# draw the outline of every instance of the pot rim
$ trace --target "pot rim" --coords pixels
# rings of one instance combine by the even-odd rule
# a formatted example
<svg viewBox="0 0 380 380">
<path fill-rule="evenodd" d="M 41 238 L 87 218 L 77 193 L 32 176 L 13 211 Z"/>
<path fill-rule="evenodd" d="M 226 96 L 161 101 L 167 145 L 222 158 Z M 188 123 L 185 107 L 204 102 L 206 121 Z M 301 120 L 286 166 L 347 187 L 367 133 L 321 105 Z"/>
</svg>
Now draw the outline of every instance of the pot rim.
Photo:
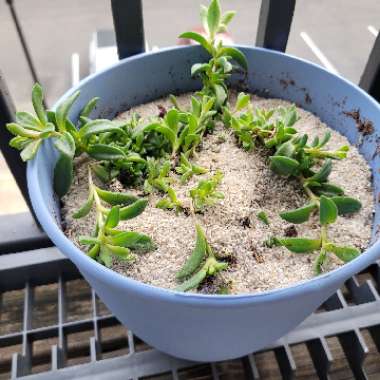
<svg viewBox="0 0 380 380">
<path fill-rule="evenodd" d="M 129 288 L 145 297 L 160 298 L 167 301 L 210 306 L 211 301 L 215 307 L 237 304 L 243 305 L 255 302 L 271 302 L 279 299 L 283 300 L 306 292 L 313 293 L 336 282 L 342 282 L 372 263 L 380 256 L 380 241 L 376 242 L 354 260 L 326 273 L 307 280 L 300 281 L 282 288 L 278 288 L 257 293 L 248 293 L 229 295 L 213 295 L 193 293 L 185 293 L 148 284 L 130 278 L 102 265 L 88 256 L 69 239 L 59 227 L 47 207 L 42 196 L 38 179 L 38 164 L 42 158 L 42 151 L 40 150 L 35 158 L 27 163 L 27 180 L 29 193 L 34 211 L 43 228 L 56 246 L 62 249 L 63 253 L 69 257 L 82 272 L 88 273 L 104 283 L 108 283 L 119 288 Z M 269 49 L 244 45 L 233 45 L 243 50 L 252 50 L 297 62 L 324 71 L 326 75 L 333 77 L 353 88 L 380 111 L 380 105 L 369 95 L 365 91 L 341 76 L 332 73 L 323 67 L 298 57 Z M 85 84 L 123 64 L 155 55 L 163 54 L 183 49 L 200 49 L 199 44 L 189 46 L 178 46 L 165 48 L 154 52 L 146 52 L 123 59 L 109 67 L 89 76 L 67 91 L 55 104 L 53 109 L 66 98 L 79 89 Z"/>
</svg>

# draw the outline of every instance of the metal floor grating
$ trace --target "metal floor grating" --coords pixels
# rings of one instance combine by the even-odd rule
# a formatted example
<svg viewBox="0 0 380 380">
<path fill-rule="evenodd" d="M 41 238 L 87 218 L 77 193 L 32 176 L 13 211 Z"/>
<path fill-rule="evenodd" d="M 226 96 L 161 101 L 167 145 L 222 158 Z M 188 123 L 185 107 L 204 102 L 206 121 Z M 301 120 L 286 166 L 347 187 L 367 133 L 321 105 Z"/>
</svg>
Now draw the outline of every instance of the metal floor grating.
<svg viewBox="0 0 380 380">
<path fill-rule="evenodd" d="M 118 322 L 83 279 L 73 265 L 54 248 L 0 256 L 0 379 L 95 379 L 199 379 L 331 379 L 380 379 L 380 263 L 374 264 L 358 276 L 352 278 L 318 310 L 298 327 L 283 338 L 264 350 L 240 359 L 217 363 L 201 364 L 172 358 L 148 346 Z"/>
</svg>

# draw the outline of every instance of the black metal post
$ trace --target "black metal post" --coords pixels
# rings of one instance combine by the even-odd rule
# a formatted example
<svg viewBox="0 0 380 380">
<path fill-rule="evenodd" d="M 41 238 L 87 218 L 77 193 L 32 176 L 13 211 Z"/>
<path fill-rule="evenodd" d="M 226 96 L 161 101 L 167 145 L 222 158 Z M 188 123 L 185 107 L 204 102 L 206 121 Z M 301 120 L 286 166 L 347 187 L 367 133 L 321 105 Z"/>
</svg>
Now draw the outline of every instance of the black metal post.
<svg viewBox="0 0 380 380">
<path fill-rule="evenodd" d="M 371 52 L 365 68 L 360 80 L 359 86 L 373 96 L 376 100 L 380 102 L 380 32 L 377 37 Z"/>
<path fill-rule="evenodd" d="M 29 49 L 20 23 L 15 9 L 13 0 L 6 0 L 7 5 L 8 4 L 12 18 L 20 41 L 30 72 L 34 82 L 36 82 L 40 83 Z M 46 105 L 45 101 L 44 99 L 44 104 L 46 108 Z"/>
<path fill-rule="evenodd" d="M 117 44 L 119 59 L 122 59 L 145 51 L 145 44 L 143 20 L 142 4 L 141 0 L 111 0 L 112 11 Z"/>
<path fill-rule="evenodd" d="M 293 16 L 295 7 L 295 0 L 262 0 L 259 19 L 256 41 L 257 46 L 284 52 L 286 49 Z"/>
</svg>

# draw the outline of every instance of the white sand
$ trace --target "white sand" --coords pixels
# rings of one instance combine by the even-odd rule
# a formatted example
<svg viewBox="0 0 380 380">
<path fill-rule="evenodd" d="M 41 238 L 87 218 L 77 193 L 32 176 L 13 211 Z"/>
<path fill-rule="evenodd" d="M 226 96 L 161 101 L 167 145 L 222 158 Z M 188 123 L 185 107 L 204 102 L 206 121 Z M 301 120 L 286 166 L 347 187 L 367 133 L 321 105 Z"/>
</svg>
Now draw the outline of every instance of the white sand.
<svg viewBox="0 0 380 380">
<path fill-rule="evenodd" d="M 256 149 L 248 153 L 236 146 L 234 136 L 229 136 L 220 125 L 214 133 L 206 138 L 195 162 L 209 169 L 210 173 L 193 178 L 186 186 L 174 185 L 179 197 L 186 202 L 187 191 L 203 177 L 208 177 L 218 169 L 225 173 L 220 189 L 225 195 L 225 199 L 218 205 L 208 208 L 203 215 L 197 215 L 197 219 L 205 229 L 209 242 L 218 254 L 232 254 L 236 260 L 227 270 L 219 275 L 218 282 L 229 282 L 233 294 L 261 291 L 284 287 L 299 281 L 314 277 L 313 262 L 317 254 L 294 254 L 281 247 L 268 248 L 262 243 L 273 235 L 284 236 L 284 232 L 290 225 L 278 216 L 279 212 L 295 208 L 305 204 L 306 198 L 298 183 L 278 176 L 270 170 L 266 161 L 265 150 Z M 194 220 L 190 217 L 155 208 L 155 204 L 163 195 L 154 194 L 149 197 L 150 202 L 144 213 L 132 220 L 120 223 L 123 228 L 150 234 L 157 246 L 156 250 L 140 256 L 133 265 L 115 261 L 113 269 L 134 279 L 160 287 L 173 288 L 177 285 L 175 275 L 191 252 L 195 242 Z M 363 205 L 359 213 L 349 217 L 338 217 L 338 222 L 329 228 L 329 236 L 335 243 L 351 245 L 364 250 L 370 240 L 373 204 L 370 168 L 355 147 L 351 146 L 348 159 L 335 162 L 329 180 L 345 189 L 345 194 L 359 199 Z M 72 211 L 78 209 L 87 197 L 86 163 L 79 166 L 75 185 L 64 200 L 65 204 L 63 211 L 67 225 L 66 234 L 75 241 L 76 236 L 90 233 L 94 223 L 93 213 L 84 219 L 75 220 L 70 217 Z M 315 115 L 298 108 L 300 118 L 295 127 L 311 137 L 321 136 L 329 129 Z M 143 118 L 158 114 L 157 104 L 170 108 L 169 99 L 161 99 L 151 103 L 139 106 L 119 116 L 119 118 L 128 117 L 131 112 L 138 112 Z M 314 215 L 309 222 L 295 226 L 299 236 L 317 237 L 319 233 L 318 217 Z M 257 107 L 270 108 L 289 105 L 286 101 L 253 97 L 252 104 Z M 348 144 L 347 139 L 331 129 L 333 135 L 327 147 L 334 148 Z M 264 225 L 257 217 L 257 213 L 262 210 L 266 212 L 270 220 L 270 226 Z M 326 268 L 330 270 L 342 264 L 339 259 L 332 256 Z M 179 97 L 179 104 L 188 104 L 189 94 Z M 242 218 L 249 218 L 250 228 L 242 227 Z M 228 139 L 220 144 L 218 136 L 222 132 Z M 112 188 L 120 188 L 120 184 L 114 183 Z"/>
</svg>

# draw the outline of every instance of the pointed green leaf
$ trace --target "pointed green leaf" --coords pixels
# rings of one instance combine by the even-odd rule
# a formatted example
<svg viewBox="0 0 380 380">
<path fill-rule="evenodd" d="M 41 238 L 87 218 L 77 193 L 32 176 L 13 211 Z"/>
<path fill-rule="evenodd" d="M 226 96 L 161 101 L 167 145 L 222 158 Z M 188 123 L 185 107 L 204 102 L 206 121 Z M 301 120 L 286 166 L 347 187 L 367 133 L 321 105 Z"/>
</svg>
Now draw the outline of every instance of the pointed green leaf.
<svg viewBox="0 0 380 380">
<path fill-rule="evenodd" d="M 70 109 L 75 101 L 78 97 L 80 93 L 80 91 L 76 91 L 75 93 L 70 96 L 66 99 L 57 107 L 55 115 L 57 125 L 59 130 L 61 131 L 65 131 L 66 129 L 66 119 L 68 116 Z"/>
<path fill-rule="evenodd" d="M 98 244 L 96 244 L 88 250 L 87 255 L 92 258 L 94 259 L 98 256 L 100 249 L 100 245 Z"/>
<path fill-rule="evenodd" d="M 320 195 L 324 195 L 329 197 L 340 196 L 344 194 L 344 190 L 338 186 L 328 182 L 320 184 L 317 185 L 319 186 L 315 187 L 311 184 L 309 186 L 315 194 Z"/>
<path fill-rule="evenodd" d="M 85 245 L 90 245 L 99 244 L 100 242 L 96 237 L 88 236 L 79 236 L 78 240 L 80 244 Z"/>
<path fill-rule="evenodd" d="M 267 215 L 264 211 L 260 211 L 257 215 L 258 219 L 261 220 L 264 224 L 269 225 L 270 223 Z"/>
<path fill-rule="evenodd" d="M 226 26 L 230 23 L 236 14 L 236 12 L 234 11 L 228 11 L 224 13 L 221 20 L 221 24 L 225 25 Z"/>
<path fill-rule="evenodd" d="M 75 212 L 72 216 L 73 218 L 78 219 L 83 217 L 87 215 L 90 211 L 92 207 L 94 200 L 94 196 L 92 191 L 90 191 L 88 198 L 84 204 L 80 207 L 80 209 Z"/>
<path fill-rule="evenodd" d="M 207 71 L 210 66 L 208 63 L 195 63 L 197 64 L 193 64 L 191 68 L 191 76 L 194 76 L 202 72 L 203 72 Z"/>
<path fill-rule="evenodd" d="M 314 270 L 317 275 L 321 274 L 323 269 L 323 266 L 327 258 L 327 254 L 326 250 L 322 248 L 314 264 Z"/>
<path fill-rule="evenodd" d="M 41 139 L 37 139 L 35 140 L 31 140 L 22 150 L 20 154 L 21 158 L 24 162 L 33 159 L 36 154 L 41 144 L 42 140 Z"/>
<path fill-rule="evenodd" d="M 120 220 L 126 220 L 131 219 L 141 214 L 145 209 L 148 203 L 148 199 L 140 199 L 128 206 L 124 207 L 120 209 Z"/>
<path fill-rule="evenodd" d="M 360 251 L 357 248 L 344 246 L 337 246 L 331 243 L 329 243 L 324 246 L 327 251 L 333 253 L 344 262 L 348 262 L 354 259 L 360 255 Z"/>
<path fill-rule="evenodd" d="M 181 292 L 185 292 L 194 288 L 197 288 L 207 276 L 207 272 L 206 270 L 202 268 L 201 270 L 196 273 L 191 277 L 178 286 L 177 285 L 176 290 Z"/>
<path fill-rule="evenodd" d="M 218 84 L 214 84 L 213 89 L 214 87 L 215 97 L 215 105 L 220 108 L 225 102 L 227 98 L 227 94 L 226 90 L 223 86 Z"/>
<path fill-rule="evenodd" d="M 206 256 L 207 243 L 205 235 L 200 225 L 196 223 L 196 244 L 194 249 L 189 257 L 188 257 L 180 271 L 176 275 L 177 279 L 182 279 L 187 277 L 193 274 L 199 267 Z"/>
<path fill-rule="evenodd" d="M 335 204 L 338 210 L 339 215 L 344 215 L 358 212 L 361 208 L 362 207 L 361 202 L 353 198 L 345 196 L 333 196 L 335 197 L 331 197 L 331 199 Z"/>
<path fill-rule="evenodd" d="M 96 120 L 90 121 L 82 127 L 79 131 L 79 136 L 84 139 L 88 139 L 91 135 L 98 134 L 106 132 L 115 132 L 113 131 L 123 132 L 119 125 L 116 124 L 109 120 L 105 119 L 98 119 Z"/>
<path fill-rule="evenodd" d="M 295 174 L 297 170 L 299 167 L 299 162 L 294 159 L 284 156 L 272 156 L 269 158 L 271 162 L 271 169 L 275 171 L 277 173 L 281 175 L 290 175 Z"/>
<path fill-rule="evenodd" d="M 114 228 L 118 225 L 120 218 L 120 210 L 118 206 L 113 206 L 109 212 L 106 219 L 105 223 L 105 227 L 108 228 Z"/>
<path fill-rule="evenodd" d="M 242 92 L 238 95 L 235 107 L 235 110 L 238 111 L 242 110 L 247 107 L 250 101 L 250 95 Z"/>
<path fill-rule="evenodd" d="M 229 56 L 234 60 L 242 67 L 246 70 L 248 70 L 248 62 L 244 54 L 239 50 L 233 47 L 226 47 L 222 48 L 222 54 Z"/>
<path fill-rule="evenodd" d="M 96 186 L 96 191 L 100 198 L 104 201 L 111 205 L 129 205 L 135 202 L 139 199 L 138 197 L 132 194 L 119 192 L 114 192 L 101 189 L 97 187 Z"/>
<path fill-rule="evenodd" d="M 211 2 L 208 8 L 207 15 L 207 23 L 210 35 L 213 38 L 217 32 L 220 24 L 221 18 L 221 11 L 220 7 L 219 0 L 211 0 Z"/>
<path fill-rule="evenodd" d="M 34 84 L 32 91 L 32 99 L 33 107 L 36 113 L 36 114 L 42 125 L 45 125 L 47 122 L 47 117 L 46 112 L 43 105 L 43 91 L 41 85 L 37 83 Z"/>
<path fill-rule="evenodd" d="M 284 238 L 282 239 L 277 239 L 278 242 L 292 252 L 297 253 L 308 253 L 317 250 L 321 247 L 321 240 L 317 239 L 299 238 Z"/>
<path fill-rule="evenodd" d="M 327 181 L 329 175 L 330 175 L 332 168 L 332 161 L 331 159 L 327 159 L 324 163 L 320 169 L 316 174 L 309 178 L 307 178 L 308 182 L 310 179 L 310 181 L 323 182 Z"/>
<path fill-rule="evenodd" d="M 61 136 L 54 141 L 54 145 L 61 153 L 73 158 L 75 154 L 75 149 L 76 149 L 75 145 L 75 141 L 71 134 L 69 132 L 65 131 Z"/>
<path fill-rule="evenodd" d="M 110 243 L 116 246 L 124 247 L 136 250 L 143 252 L 149 251 L 155 248 L 155 246 L 153 242 L 149 236 L 141 233 L 130 231 L 126 231 L 116 234 L 118 235 L 113 236 L 109 239 Z"/>
<path fill-rule="evenodd" d="M 130 262 L 135 260 L 135 257 L 131 252 L 129 248 L 111 245 L 109 244 L 104 245 L 107 247 L 107 248 L 111 253 L 124 261 L 126 261 Z"/>
<path fill-rule="evenodd" d="M 177 131 L 178 127 L 179 117 L 179 113 L 177 109 L 173 108 L 167 112 L 165 116 L 165 120 L 167 124 L 173 131 Z"/>
<path fill-rule="evenodd" d="M 16 149 L 21 150 L 30 142 L 30 139 L 25 137 L 19 136 L 15 136 L 17 137 L 13 137 L 9 142 L 9 146 L 10 146 Z"/>
<path fill-rule="evenodd" d="M 104 160 L 108 160 L 109 161 L 122 159 L 126 157 L 125 153 L 119 148 L 112 146 L 104 144 L 93 144 L 88 147 L 87 152 L 91 157 L 95 159 L 100 161 Z"/>
<path fill-rule="evenodd" d="M 6 128 L 7 128 L 9 132 L 16 136 L 26 137 L 31 138 L 38 138 L 40 134 L 40 132 L 37 132 L 33 130 L 27 129 L 18 124 L 14 123 L 10 123 L 6 124 Z"/>
<path fill-rule="evenodd" d="M 309 218 L 312 212 L 316 209 L 317 209 L 317 205 L 313 203 L 311 203 L 307 205 L 300 208 L 280 213 L 280 217 L 285 220 L 291 223 L 298 224 L 300 224 L 306 222 Z"/>
<path fill-rule="evenodd" d="M 37 131 L 41 131 L 42 127 L 40 121 L 34 116 L 28 112 L 27 112 L 19 111 L 21 112 L 16 112 L 16 123 L 21 125 L 23 127 L 29 129 L 27 128 Z"/>
<path fill-rule="evenodd" d="M 81 117 L 83 117 L 88 118 L 90 114 L 96 106 L 97 103 L 100 98 L 98 97 L 94 97 L 85 105 L 81 111 L 80 116 Z"/>
<path fill-rule="evenodd" d="M 198 43 L 206 50 L 210 53 L 211 53 L 212 49 L 211 45 L 208 42 L 205 37 L 204 38 L 201 34 L 194 32 L 185 32 L 180 35 L 179 38 L 188 39 L 189 39 L 193 40 Z"/>
<path fill-rule="evenodd" d="M 325 225 L 334 223 L 336 221 L 338 214 L 338 209 L 336 205 L 331 199 L 326 197 L 323 194 L 320 198 L 320 221 L 321 225 Z"/>
<path fill-rule="evenodd" d="M 104 245 L 100 245 L 100 250 L 98 258 L 105 266 L 110 268 L 112 265 L 112 252 Z"/>
</svg>

